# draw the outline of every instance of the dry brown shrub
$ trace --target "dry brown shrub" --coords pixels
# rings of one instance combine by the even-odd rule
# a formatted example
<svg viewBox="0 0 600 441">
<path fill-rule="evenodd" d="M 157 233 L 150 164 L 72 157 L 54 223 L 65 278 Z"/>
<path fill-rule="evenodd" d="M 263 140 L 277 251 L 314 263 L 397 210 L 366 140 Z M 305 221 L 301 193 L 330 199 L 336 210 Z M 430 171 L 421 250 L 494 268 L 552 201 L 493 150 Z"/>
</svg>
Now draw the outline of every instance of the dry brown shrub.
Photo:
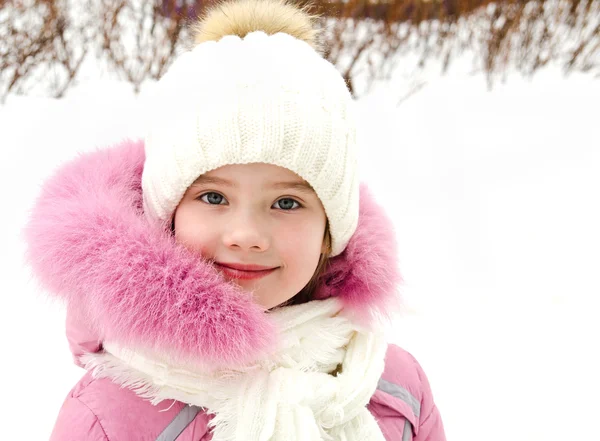
<svg viewBox="0 0 600 441">
<path fill-rule="evenodd" d="M 101 43 L 101 49 L 113 70 L 132 84 L 137 93 L 142 82 L 148 79 L 157 79 L 162 76 L 172 61 L 181 44 L 190 20 L 196 14 L 194 5 L 181 7 L 180 1 L 173 0 L 163 1 L 99 0 L 101 15 L 99 20 L 100 28 L 98 32 Z"/>
<path fill-rule="evenodd" d="M 566 72 L 577 71 L 593 71 L 600 75 L 600 0 L 543 0 L 531 1 L 509 0 L 497 2 L 486 0 L 343 0 L 309 2 L 315 11 L 321 14 L 327 30 L 325 45 L 331 48 L 327 55 L 340 69 L 351 86 L 355 76 L 364 74 L 371 80 L 388 73 L 398 55 L 410 53 L 418 55 L 420 66 L 431 60 L 441 61 L 445 71 L 457 56 L 468 50 L 474 53 L 479 66 L 487 74 L 489 85 L 511 65 L 524 75 L 532 75 L 541 67 L 551 62 L 560 63 Z"/>
<path fill-rule="evenodd" d="M 560 63 L 566 72 L 579 71 L 600 73 L 600 0 L 539 0 L 531 1 L 509 0 L 495 3 L 485 0 L 297 0 L 321 16 L 326 57 L 339 68 L 352 89 L 356 78 L 376 79 L 388 76 L 399 56 L 408 54 L 417 55 L 419 66 L 437 59 L 445 69 L 463 52 L 470 51 L 475 55 L 478 68 L 486 73 L 490 84 L 511 65 L 525 75 L 532 75 L 541 67 L 551 63 Z M 76 78 L 85 57 L 91 52 L 107 63 L 110 70 L 130 82 L 137 92 L 144 80 L 160 78 L 179 51 L 191 45 L 187 25 L 215 1 L 192 0 L 26 0 L 14 1 L 0 0 L 0 99 L 11 91 L 24 93 L 39 82 L 49 82 L 50 94 L 61 97 Z M 48 72 L 54 73 L 54 81 L 48 80 Z"/>
<path fill-rule="evenodd" d="M 23 92 L 36 81 L 43 81 L 48 85 L 51 94 L 58 97 L 62 96 L 74 79 L 86 54 L 88 34 L 86 24 L 82 22 L 75 22 L 67 12 L 66 0 L 26 0 L 24 1 L 3 1 L 0 5 L 0 84 L 0 99 L 4 99 L 10 91 Z"/>
</svg>

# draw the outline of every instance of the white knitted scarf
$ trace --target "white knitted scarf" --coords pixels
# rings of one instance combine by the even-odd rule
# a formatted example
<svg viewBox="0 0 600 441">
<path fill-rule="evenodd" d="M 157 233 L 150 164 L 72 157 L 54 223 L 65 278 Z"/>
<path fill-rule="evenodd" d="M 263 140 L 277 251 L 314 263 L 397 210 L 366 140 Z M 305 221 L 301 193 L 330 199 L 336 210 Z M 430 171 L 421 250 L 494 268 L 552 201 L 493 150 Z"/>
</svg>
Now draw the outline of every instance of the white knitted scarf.
<svg viewBox="0 0 600 441">
<path fill-rule="evenodd" d="M 107 377 L 157 404 L 163 400 L 172 399 L 206 408 L 214 417 L 211 421 L 214 441 L 315 441 L 319 440 L 352 441 L 385 441 L 384 436 L 366 406 L 375 391 L 384 367 L 384 359 L 387 346 L 383 334 L 363 331 L 340 313 L 342 307 L 339 299 L 330 299 L 285 307 L 268 313 L 280 330 L 281 347 L 267 359 L 241 368 L 216 371 L 202 371 L 169 364 L 166 357 L 144 354 L 109 343 L 104 344 L 104 352 L 85 355 L 82 359 L 85 366 L 96 377 Z"/>
</svg>

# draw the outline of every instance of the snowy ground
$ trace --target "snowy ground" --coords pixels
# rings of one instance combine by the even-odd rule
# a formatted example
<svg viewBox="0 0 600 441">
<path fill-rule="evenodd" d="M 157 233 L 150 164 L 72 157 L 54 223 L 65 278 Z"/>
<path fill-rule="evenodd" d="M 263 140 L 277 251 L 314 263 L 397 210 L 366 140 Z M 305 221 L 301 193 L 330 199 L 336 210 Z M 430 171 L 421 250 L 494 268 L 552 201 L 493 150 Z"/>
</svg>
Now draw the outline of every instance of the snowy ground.
<svg viewBox="0 0 600 441">
<path fill-rule="evenodd" d="M 566 78 L 549 68 L 530 81 L 513 76 L 489 93 L 482 77 L 459 72 L 443 77 L 431 75 L 424 87 L 400 104 L 402 82 L 380 85 L 360 101 L 363 118 L 363 174 L 380 202 L 387 207 L 397 228 L 407 313 L 396 322 L 393 340 L 413 353 L 427 371 L 450 441 L 555 441 L 567 439 L 600 440 L 598 420 L 600 391 L 598 345 L 600 325 L 596 315 L 600 305 L 600 203 L 600 141 L 598 135 L 598 103 L 600 99 L 600 81 L 576 74 Z M 42 180 L 58 164 L 78 152 L 141 134 L 139 103 L 127 84 L 107 80 L 89 79 L 61 100 L 11 96 L 0 109 L 0 194 L 3 201 L 0 262 L 4 291 L 0 314 L 5 406 L 2 428 L 6 439 L 47 439 L 65 395 L 83 373 L 71 363 L 63 329 L 63 310 L 38 292 L 21 260 L 23 245 L 18 234 Z"/>
</svg>

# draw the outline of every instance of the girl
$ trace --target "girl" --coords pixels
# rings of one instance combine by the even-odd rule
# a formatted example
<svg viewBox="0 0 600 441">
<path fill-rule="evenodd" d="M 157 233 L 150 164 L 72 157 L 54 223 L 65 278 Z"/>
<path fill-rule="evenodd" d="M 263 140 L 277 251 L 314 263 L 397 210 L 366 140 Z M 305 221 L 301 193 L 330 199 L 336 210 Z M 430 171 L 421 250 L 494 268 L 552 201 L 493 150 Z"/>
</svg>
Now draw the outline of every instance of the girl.
<svg viewBox="0 0 600 441">
<path fill-rule="evenodd" d="M 342 77 L 315 49 L 317 36 L 310 15 L 280 0 L 242 0 L 219 5 L 195 26 L 196 47 L 178 58 L 156 88 L 148 132 L 143 142 L 126 141 L 112 148 L 87 154 L 63 166 L 44 186 L 27 227 L 28 258 L 42 286 L 67 301 L 67 334 L 76 362 L 88 371 L 66 398 L 50 440 L 55 441 L 182 441 L 445 440 L 442 423 L 424 372 L 410 354 L 385 342 L 380 321 L 396 307 L 396 265 L 391 226 L 365 189 L 358 186 L 353 101 Z"/>
</svg>

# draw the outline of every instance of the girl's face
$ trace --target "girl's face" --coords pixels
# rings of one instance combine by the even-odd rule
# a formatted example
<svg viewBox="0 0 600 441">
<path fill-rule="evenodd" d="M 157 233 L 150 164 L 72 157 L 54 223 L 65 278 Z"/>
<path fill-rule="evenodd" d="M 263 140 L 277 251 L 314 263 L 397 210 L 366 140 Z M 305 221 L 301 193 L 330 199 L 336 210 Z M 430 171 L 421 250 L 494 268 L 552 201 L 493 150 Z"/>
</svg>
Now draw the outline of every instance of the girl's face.
<svg viewBox="0 0 600 441">
<path fill-rule="evenodd" d="M 174 215 L 175 236 L 177 241 L 211 261 L 224 276 L 244 289 L 253 292 L 255 301 L 267 309 L 277 306 L 296 295 L 310 280 L 316 270 L 321 254 L 324 250 L 324 235 L 326 224 L 326 216 L 320 200 L 310 186 L 296 174 L 284 168 L 268 164 L 255 163 L 227 165 L 202 175 L 187 190 Z"/>
</svg>

